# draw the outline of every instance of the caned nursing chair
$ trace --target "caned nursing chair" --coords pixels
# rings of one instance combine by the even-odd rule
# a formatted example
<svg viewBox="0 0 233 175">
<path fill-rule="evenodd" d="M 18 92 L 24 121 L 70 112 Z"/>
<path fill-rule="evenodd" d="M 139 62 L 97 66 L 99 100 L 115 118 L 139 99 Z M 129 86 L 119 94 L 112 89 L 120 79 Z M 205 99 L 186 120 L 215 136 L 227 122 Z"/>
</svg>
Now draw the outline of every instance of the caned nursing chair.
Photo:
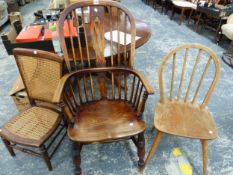
<svg viewBox="0 0 233 175">
<path fill-rule="evenodd" d="M 53 99 L 62 74 L 63 64 L 63 59 L 54 54 L 45 51 L 26 49 L 15 49 L 13 51 L 19 71 L 23 81 L 31 107 L 12 118 L 0 128 L 0 135 L 11 156 L 15 156 L 14 149 L 39 157 L 43 158 L 49 170 L 52 170 L 52 166 L 50 160 L 66 134 L 65 127 L 59 107 L 59 103 L 53 103 Z M 55 145 L 53 143 L 59 135 L 62 135 L 58 141 L 56 146 L 52 149 L 51 145 Z M 37 102 L 43 102 L 48 104 L 43 107 L 39 106 Z M 54 138 L 50 139 L 51 135 Z"/>
<path fill-rule="evenodd" d="M 165 133 L 173 135 L 195 139 L 199 139 L 202 143 L 203 159 L 203 174 L 207 175 L 207 169 L 208 141 L 217 138 L 217 130 L 211 114 L 206 107 L 212 93 L 218 81 L 220 68 L 218 60 L 213 51 L 203 45 L 195 44 L 184 44 L 174 49 L 165 56 L 160 66 L 159 73 L 160 102 L 155 106 L 154 126 L 157 130 L 157 135 L 154 140 L 153 144 L 145 162 L 145 166 L 149 162 L 154 154 L 162 136 Z M 181 69 L 176 68 L 181 64 Z M 168 92 L 167 98 L 164 92 Z M 166 85 L 170 88 L 165 89 Z M 168 83 L 166 84 L 165 77 Z"/>
</svg>

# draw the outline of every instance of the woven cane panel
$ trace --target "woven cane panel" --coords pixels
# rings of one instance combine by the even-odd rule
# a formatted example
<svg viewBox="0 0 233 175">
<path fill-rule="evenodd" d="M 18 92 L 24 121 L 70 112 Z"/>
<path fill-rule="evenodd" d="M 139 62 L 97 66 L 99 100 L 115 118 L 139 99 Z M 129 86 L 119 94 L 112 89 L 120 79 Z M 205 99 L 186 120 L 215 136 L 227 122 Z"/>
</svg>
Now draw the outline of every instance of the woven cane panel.
<svg viewBox="0 0 233 175">
<path fill-rule="evenodd" d="M 25 56 L 19 56 L 18 61 L 19 67 L 21 71 L 22 75 L 22 77 L 28 90 L 28 94 L 30 98 L 33 98 L 47 101 L 51 101 L 53 97 L 56 88 L 60 79 L 61 75 L 61 64 L 57 62 L 50 60 L 42 58 L 33 57 Z"/>
<path fill-rule="evenodd" d="M 7 123 L 5 124 L 4 128 L 6 129 L 13 134 L 26 139 L 40 140 L 42 137 L 46 135 L 53 126 L 57 120 L 58 118 L 58 113 L 55 112 L 48 109 L 36 107 L 33 107 L 23 112 L 17 116 L 13 118 Z"/>
</svg>

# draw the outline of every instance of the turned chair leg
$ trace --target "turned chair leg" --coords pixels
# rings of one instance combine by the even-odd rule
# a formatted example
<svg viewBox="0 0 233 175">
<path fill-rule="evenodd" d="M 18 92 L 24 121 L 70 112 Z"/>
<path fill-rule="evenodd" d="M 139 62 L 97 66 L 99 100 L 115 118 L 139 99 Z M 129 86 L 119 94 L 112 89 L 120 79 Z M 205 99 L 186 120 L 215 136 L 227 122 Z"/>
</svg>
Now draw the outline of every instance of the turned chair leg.
<svg viewBox="0 0 233 175">
<path fill-rule="evenodd" d="M 202 145 L 203 159 L 203 175 L 207 175 L 207 171 L 208 159 L 208 140 L 201 140 Z"/>
<path fill-rule="evenodd" d="M 155 138 L 151 148 L 144 164 L 143 170 L 145 167 L 151 159 L 155 152 L 160 141 L 163 134 L 163 132 L 159 131 L 158 132 Z"/>
<path fill-rule="evenodd" d="M 39 148 L 39 149 L 43 159 L 44 159 L 45 162 L 47 166 L 49 171 L 52 171 L 52 167 L 51 163 L 47 150 L 44 145 Z"/>
<path fill-rule="evenodd" d="M 10 146 L 10 142 L 7 140 L 3 138 L 2 139 L 2 140 L 7 149 L 12 157 L 16 156 L 15 155 L 13 148 Z"/>
<path fill-rule="evenodd" d="M 73 147 L 74 150 L 73 163 L 75 166 L 75 175 L 80 175 L 82 174 L 81 167 L 81 154 L 82 144 L 77 142 L 76 141 L 73 145 L 74 149 Z"/>
<path fill-rule="evenodd" d="M 144 132 L 143 132 L 139 134 L 138 137 L 138 155 L 139 159 L 138 164 L 139 170 L 143 168 L 144 167 L 144 163 L 145 149 L 145 143 Z"/>
</svg>

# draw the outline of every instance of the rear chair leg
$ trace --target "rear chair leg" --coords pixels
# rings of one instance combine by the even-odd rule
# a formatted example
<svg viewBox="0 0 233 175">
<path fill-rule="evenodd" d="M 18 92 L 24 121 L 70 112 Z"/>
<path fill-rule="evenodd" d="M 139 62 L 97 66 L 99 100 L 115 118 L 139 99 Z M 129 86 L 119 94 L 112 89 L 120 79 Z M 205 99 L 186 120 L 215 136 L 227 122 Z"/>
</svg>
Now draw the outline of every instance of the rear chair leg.
<svg viewBox="0 0 233 175">
<path fill-rule="evenodd" d="M 144 164 L 145 149 L 145 143 L 144 132 L 143 132 L 139 134 L 138 137 L 138 155 L 139 159 L 138 164 L 139 170 L 143 168 Z"/>
<path fill-rule="evenodd" d="M 2 139 L 2 140 L 6 147 L 12 157 L 16 156 L 15 155 L 13 148 L 10 146 L 10 142 L 7 140 L 3 138 Z"/>
<path fill-rule="evenodd" d="M 73 163 L 75 166 L 75 175 L 80 175 L 82 174 L 81 167 L 81 154 L 82 144 L 77 142 L 74 142 L 73 145 L 74 154 L 73 159 Z"/>
<path fill-rule="evenodd" d="M 39 149 L 43 159 L 44 159 L 45 162 L 47 166 L 49 171 L 52 171 L 52 167 L 51 163 L 47 150 L 44 145 L 39 148 Z"/>
</svg>

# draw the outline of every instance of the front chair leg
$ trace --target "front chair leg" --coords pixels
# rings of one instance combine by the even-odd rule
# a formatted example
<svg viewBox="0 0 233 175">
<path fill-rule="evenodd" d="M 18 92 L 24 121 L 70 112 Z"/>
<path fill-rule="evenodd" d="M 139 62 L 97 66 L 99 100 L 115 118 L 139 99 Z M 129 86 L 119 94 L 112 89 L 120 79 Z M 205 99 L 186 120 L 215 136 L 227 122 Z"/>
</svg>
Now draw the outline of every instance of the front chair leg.
<svg viewBox="0 0 233 175">
<path fill-rule="evenodd" d="M 163 134 L 163 132 L 159 131 L 157 131 L 157 134 L 152 145 L 151 150 L 150 150 L 145 162 L 143 169 L 144 169 L 147 164 L 151 159 L 155 152 L 160 141 Z"/>
<path fill-rule="evenodd" d="M 138 164 L 139 170 L 143 168 L 144 164 L 145 149 L 145 143 L 144 132 L 143 132 L 139 134 L 138 137 L 138 155 L 139 159 Z"/>
<path fill-rule="evenodd" d="M 10 142 L 7 140 L 3 138 L 2 139 L 2 140 L 6 147 L 12 157 L 16 156 L 15 155 L 13 148 L 10 146 Z"/>
<path fill-rule="evenodd" d="M 203 159 L 203 175 L 207 175 L 207 171 L 208 159 L 208 140 L 201 140 L 202 145 Z"/>
<path fill-rule="evenodd" d="M 49 171 L 52 171 L 52 167 L 51 163 L 47 150 L 44 145 L 39 148 L 39 149 L 43 159 L 44 159 L 45 162 L 47 166 Z"/>
<path fill-rule="evenodd" d="M 73 163 L 75 166 L 75 175 L 80 175 L 82 174 L 81 169 L 81 154 L 82 144 L 77 142 L 73 142 L 75 143 L 73 144 L 74 150 Z"/>
</svg>

